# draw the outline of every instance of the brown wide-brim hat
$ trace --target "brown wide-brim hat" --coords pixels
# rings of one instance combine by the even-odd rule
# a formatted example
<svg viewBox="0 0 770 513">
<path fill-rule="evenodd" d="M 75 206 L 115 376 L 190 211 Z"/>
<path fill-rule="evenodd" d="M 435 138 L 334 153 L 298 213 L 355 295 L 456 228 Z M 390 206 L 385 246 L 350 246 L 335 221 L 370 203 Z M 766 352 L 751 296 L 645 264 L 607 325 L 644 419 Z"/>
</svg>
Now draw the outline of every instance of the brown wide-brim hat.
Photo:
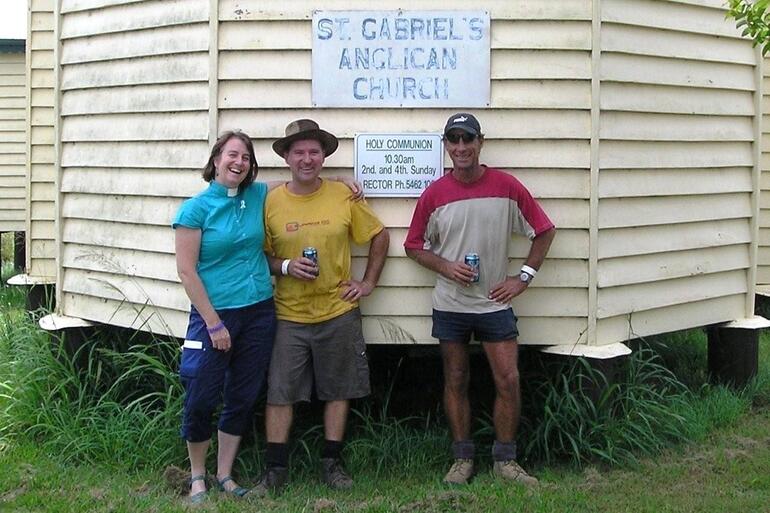
<svg viewBox="0 0 770 513">
<path fill-rule="evenodd" d="M 319 141 L 325 154 L 327 157 L 335 152 L 338 147 L 338 140 L 333 134 L 321 129 L 315 121 L 308 119 L 301 119 L 290 122 L 286 127 L 284 137 L 275 141 L 272 146 L 273 150 L 283 158 L 292 143 L 298 140 L 302 140 L 311 139 Z"/>
</svg>

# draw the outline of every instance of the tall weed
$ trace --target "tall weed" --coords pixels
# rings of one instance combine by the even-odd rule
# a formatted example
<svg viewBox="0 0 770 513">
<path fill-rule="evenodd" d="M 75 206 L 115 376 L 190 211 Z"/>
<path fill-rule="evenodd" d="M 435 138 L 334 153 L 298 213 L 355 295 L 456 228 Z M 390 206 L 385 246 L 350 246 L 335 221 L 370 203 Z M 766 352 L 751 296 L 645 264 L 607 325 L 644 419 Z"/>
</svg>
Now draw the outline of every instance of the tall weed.
<svg viewBox="0 0 770 513">
<path fill-rule="evenodd" d="M 527 457 L 547 463 L 566 460 L 579 465 L 597 461 L 613 464 L 624 464 L 635 462 L 639 455 L 654 454 L 666 446 L 689 439 L 688 418 L 681 413 L 688 410 L 691 394 L 661 363 L 657 355 L 648 349 L 640 349 L 629 357 L 625 367 L 616 381 L 611 382 L 582 358 L 575 359 L 562 372 L 548 364 L 540 377 L 542 382 L 532 391 L 529 403 L 542 404 L 540 409 L 532 408 L 538 415 L 527 421 L 523 429 L 528 432 L 524 451 Z"/>
<path fill-rule="evenodd" d="M 371 412 L 367 407 L 361 410 L 353 410 L 353 429 L 351 439 L 346 449 L 346 458 L 351 465 L 372 470 L 376 476 L 389 475 L 396 469 L 401 472 L 412 473 L 417 470 L 437 468 L 446 462 L 448 457 L 448 437 L 446 428 L 429 415 L 397 418 Z"/>
<path fill-rule="evenodd" d="M 3 392 L 0 402 L 0 422 L 3 438 L 24 435 L 32 438 L 47 451 L 58 456 L 65 462 L 113 462 L 119 466 L 137 467 L 145 465 L 158 466 L 168 462 L 181 460 L 183 448 L 177 436 L 181 398 L 181 388 L 172 363 L 178 347 L 170 342 L 156 339 L 151 342 L 132 345 L 125 351 L 105 348 L 104 337 L 86 340 L 74 354 L 68 354 L 65 337 L 51 337 L 37 328 L 29 317 L 6 313 L 0 314 L 0 378 Z"/>
<path fill-rule="evenodd" d="M 0 286 L 0 311 L 6 311 L 17 310 L 25 303 L 26 295 L 26 291 L 25 287 L 17 286 L 5 286 L 5 284 L 10 277 L 17 273 L 13 266 L 13 262 L 4 261 L 0 266 L 0 275 L 2 282 Z"/>
</svg>

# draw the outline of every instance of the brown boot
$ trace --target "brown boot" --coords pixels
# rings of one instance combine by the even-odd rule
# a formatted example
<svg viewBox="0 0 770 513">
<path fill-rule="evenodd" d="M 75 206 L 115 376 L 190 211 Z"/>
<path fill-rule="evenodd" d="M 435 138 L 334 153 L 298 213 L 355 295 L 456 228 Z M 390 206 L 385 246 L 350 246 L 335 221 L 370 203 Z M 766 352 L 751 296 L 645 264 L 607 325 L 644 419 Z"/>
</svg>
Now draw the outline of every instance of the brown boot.
<svg viewBox="0 0 770 513">
<path fill-rule="evenodd" d="M 472 459 L 455 459 L 450 469 L 444 478 L 444 483 L 451 484 L 467 484 L 473 475 L 474 473 L 474 463 Z"/>
<path fill-rule="evenodd" d="M 342 461 L 338 458 L 321 458 L 322 468 L 322 481 L 328 486 L 333 489 L 342 490 L 346 490 L 351 488 L 353 484 L 353 480 L 352 479 L 343 468 Z"/>
<path fill-rule="evenodd" d="M 269 493 L 279 493 L 286 483 L 288 479 L 288 470 L 286 467 L 268 466 L 265 470 L 257 483 L 250 493 L 254 494 L 255 496 L 262 497 L 266 496 Z"/>
<path fill-rule="evenodd" d="M 509 460 L 505 461 L 495 461 L 493 467 L 493 473 L 497 476 L 509 480 L 519 482 L 527 486 L 535 486 L 539 483 L 537 479 L 527 474 L 518 464 L 515 460 Z"/>
</svg>

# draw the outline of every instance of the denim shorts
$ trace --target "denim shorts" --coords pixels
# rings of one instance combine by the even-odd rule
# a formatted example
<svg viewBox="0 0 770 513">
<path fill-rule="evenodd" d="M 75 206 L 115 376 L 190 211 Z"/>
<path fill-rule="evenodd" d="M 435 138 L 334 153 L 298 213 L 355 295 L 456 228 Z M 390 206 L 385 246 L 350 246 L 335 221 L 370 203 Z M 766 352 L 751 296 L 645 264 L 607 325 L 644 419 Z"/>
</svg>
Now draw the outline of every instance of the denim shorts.
<svg viewBox="0 0 770 513">
<path fill-rule="evenodd" d="M 456 342 L 469 343 L 472 334 L 477 342 L 496 342 L 514 340 L 518 337 L 517 319 L 511 308 L 489 313 L 463 313 L 434 310 L 432 316 L 433 321 L 432 336 L 442 342 Z"/>
</svg>

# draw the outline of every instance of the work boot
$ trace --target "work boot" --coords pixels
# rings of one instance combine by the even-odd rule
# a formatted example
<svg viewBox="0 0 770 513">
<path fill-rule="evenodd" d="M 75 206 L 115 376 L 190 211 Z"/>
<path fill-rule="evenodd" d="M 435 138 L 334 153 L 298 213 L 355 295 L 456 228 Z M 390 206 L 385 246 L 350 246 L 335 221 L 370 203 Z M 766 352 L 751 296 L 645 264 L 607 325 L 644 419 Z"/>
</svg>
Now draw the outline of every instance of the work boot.
<svg viewBox="0 0 770 513">
<path fill-rule="evenodd" d="M 455 459 L 450 469 L 444 478 L 444 483 L 451 484 L 467 484 L 474 473 L 474 463 L 472 459 Z"/>
<path fill-rule="evenodd" d="M 521 483 L 527 486 L 535 486 L 539 483 L 537 479 L 529 475 L 519 466 L 515 460 L 507 460 L 505 461 L 495 461 L 493 467 L 493 472 L 496 476 Z"/>
<path fill-rule="evenodd" d="M 286 467 L 268 466 L 265 470 L 252 490 L 251 493 L 259 497 L 263 497 L 270 493 L 279 493 L 286 483 L 288 478 L 288 470 Z"/>
<path fill-rule="evenodd" d="M 321 458 L 322 470 L 322 482 L 333 489 L 342 490 L 346 490 L 351 488 L 353 484 L 353 480 L 344 470 L 341 459 L 337 458 Z"/>
</svg>

